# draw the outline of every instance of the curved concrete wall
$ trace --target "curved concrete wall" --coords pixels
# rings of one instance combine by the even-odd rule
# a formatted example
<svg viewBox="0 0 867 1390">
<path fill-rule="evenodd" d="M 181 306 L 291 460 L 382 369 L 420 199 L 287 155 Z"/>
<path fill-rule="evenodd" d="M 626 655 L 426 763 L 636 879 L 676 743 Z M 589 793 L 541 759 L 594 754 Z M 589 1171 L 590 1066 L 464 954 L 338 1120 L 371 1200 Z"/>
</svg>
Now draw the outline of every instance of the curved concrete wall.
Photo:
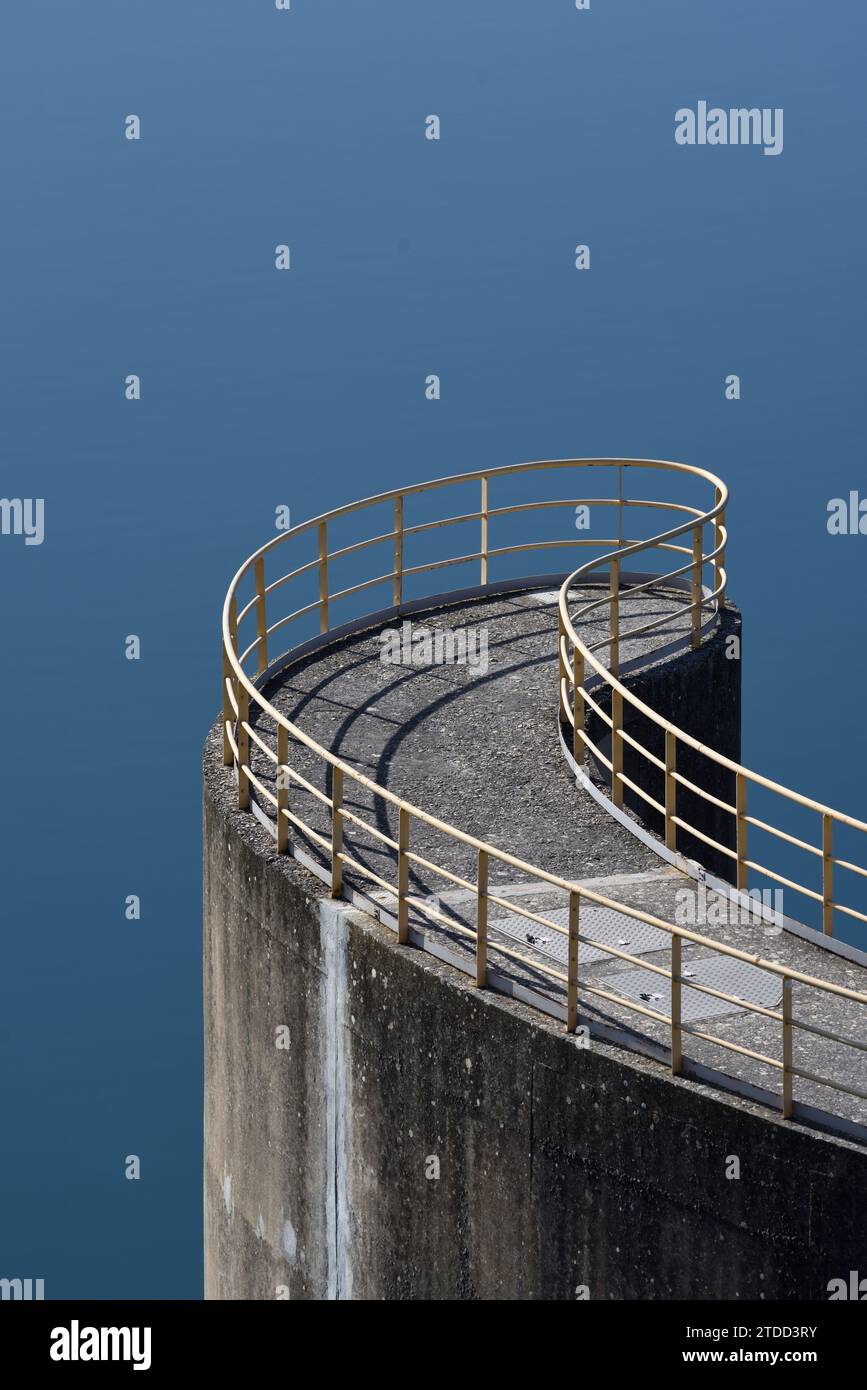
<svg viewBox="0 0 867 1390">
<path fill-rule="evenodd" d="M 216 728 L 206 742 L 204 799 L 206 1100 L 205 1105 L 206 1295 L 211 1298 L 294 1299 L 655 1299 L 826 1299 L 828 1281 L 867 1267 L 867 1212 L 858 1195 L 867 1177 L 867 1153 L 848 1142 L 812 1133 L 741 1101 L 672 1077 L 658 1064 L 593 1040 L 588 1048 L 533 1009 L 486 991 L 418 949 L 397 946 L 394 935 L 365 914 L 323 897 L 322 885 L 292 860 L 279 855 L 253 816 L 237 811 Z"/>
<path fill-rule="evenodd" d="M 623 682 L 632 693 L 683 731 L 732 760 L 740 762 L 741 734 L 741 613 L 730 604 L 720 614 L 719 623 L 699 648 L 648 663 L 636 672 L 623 675 Z M 677 786 L 676 813 L 684 821 L 731 850 L 736 848 L 735 818 L 682 786 Z M 677 772 L 728 804 L 735 804 L 735 777 L 703 754 L 678 744 Z M 735 861 L 678 827 L 677 850 L 725 882 L 736 883 Z M 664 773 L 624 741 L 623 772 L 662 805 L 665 800 Z M 665 737 L 663 729 L 624 701 L 625 730 L 658 759 L 665 759 Z M 657 837 L 664 838 L 663 817 L 627 787 L 623 804 Z M 605 752 L 610 748 L 610 730 L 595 712 L 590 712 L 587 725 L 589 735 Z M 606 686 L 596 696 L 601 708 L 610 715 L 611 697 Z M 607 787 L 611 776 L 599 769 Z"/>
</svg>

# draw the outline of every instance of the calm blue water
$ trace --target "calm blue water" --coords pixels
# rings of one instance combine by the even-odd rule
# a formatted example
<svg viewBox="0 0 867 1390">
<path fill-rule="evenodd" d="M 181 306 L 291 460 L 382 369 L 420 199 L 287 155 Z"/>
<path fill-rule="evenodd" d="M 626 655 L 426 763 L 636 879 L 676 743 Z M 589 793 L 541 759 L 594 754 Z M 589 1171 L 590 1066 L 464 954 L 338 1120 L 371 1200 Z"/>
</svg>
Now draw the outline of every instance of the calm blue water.
<svg viewBox="0 0 867 1390">
<path fill-rule="evenodd" d="M 146 5 L 43 3 L 5 5 L 0 23 L 0 121 L 4 495 L 46 498 L 46 543 L 2 537 L 4 744 L 0 1275 L 44 1277 L 48 1297 L 197 1297 L 201 1292 L 200 747 L 218 703 L 218 614 L 226 584 L 240 560 L 271 533 L 277 503 L 299 519 L 397 483 L 526 458 L 620 454 L 692 460 L 731 483 L 731 593 L 745 611 L 745 756 L 755 767 L 856 814 L 865 810 L 863 611 L 867 537 L 829 537 L 826 501 L 867 485 L 864 457 L 865 8 L 852 3 L 598 0 L 583 14 L 567 0 L 296 0 L 287 15 L 265 0 L 152 0 Z M 700 101 L 785 108 L 785 152 L 676 147 L 674 109 Z M 276 274 L 272 248 L 291 244 L 293 271 Z M 575 243 L 591 244 L 592 271 L 573 270 Z M 142 375 L 142 401 L 123 400 L 126 374 Z M 424 401 L 427 373 L 442 374 L 442 401 Z M 142 921 L 124 921 L 124 897 L 141 894 Z M 723 377 L 741 375 L 742 400 L 724 400 Z M 141 142 L 122 138 L 126 114 L 141 116 Z M 142 661 L 124 660 L 126 634 L 141 635 Z M 441 142 L 422 138 L 427 114 L 441 115 Z M 141 1155 L 141 1181 L 124 1180 L 124 1157 Z"/>
</svg>

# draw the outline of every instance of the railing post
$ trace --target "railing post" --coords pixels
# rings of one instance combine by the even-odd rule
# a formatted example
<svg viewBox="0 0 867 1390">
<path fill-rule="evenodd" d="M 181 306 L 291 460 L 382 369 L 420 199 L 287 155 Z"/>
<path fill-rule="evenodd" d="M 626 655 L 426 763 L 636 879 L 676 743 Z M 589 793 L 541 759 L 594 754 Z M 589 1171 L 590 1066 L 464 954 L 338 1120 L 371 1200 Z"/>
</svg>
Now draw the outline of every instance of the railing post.
<svg viewBox="0 0 867 1390">
<path fill-rule="evenodd" d="M 619 673 L 619 581 L 620 563 L 619 559 L 611 559 L 610 564 L 610 650 L 609 669 L 616 677 Z"/>
<path fill-rule="evenodd" d="M 782 1005 L 783 1027 L 782 1114 L 783 1118 L 789 1118 L 793 1110 L 793 1078 L 792 1074 L 793 1056 L 792 981 L 788 978 L 783 978 L 783 986 Z"/>
<path fill-rule="evenodd" d="M 230 766 L 233 762 L 233 754 L 229 736 L 230 729 L 234 722 L 234 712 L 229 693 L 232 682 L 232 676 L 227 647 L 223 640 L 222 649 L 222 670 L 223 674 L 222 685 L 223 697 L 222 701 L 223 715 L 223 761 L 225 766 Z"/>
<path fill-rule="evenodd" d="M 279 853 L 287 853 L 289 821 L 285 813 L 288 809 L 288 732 L 282 724 L 278 724 L 277 731 L 277 849 Z"/>
<path fill-rule="evenodd" d="M 229 654 L 224 642 L 223 653 L 223 751 L 224 765 L 229 766 L 234 762 L 234 755 L 227 732 L 236 719 L 229 693 L 230 684 L 234 690 L 236 684 L 229 659 Z M 237 600 L 234 594 L 230 602 L 229 622 L 230 642 L 233 653 L 237 656 Z"/>
<path fill-rule="evenodd" d="M 258 673 L 262 673 L 268 666 L 268 656 L 267 617 L 265 587 L 265 565 L 264 556 L 259 556 L 255 562 L 256 613 L 257 629 L 257 651 Z"/>
<path fill-rule="evenodd" d="M 403 560 L 403 524 L 404 500 L 402 496 L 394 498 L 394 524 L 393 528 L 395 533 L 394 548 L 393 593 L 393 606 L 399 609 L 402 602 Z"/>
<path fill-rule="evenodd" d="M 318 527 L 319 592 L 320 622 L 320 633 L 328 632 L 329 624 L 329 592 L 327 522 L 321 522 Z"/>
<path fill-rule="evenodd" d="M 567 980 L 567 1016 L 566 1031 L 572 1033 L 576 1032 L 578 1016 L 578 976 L 579 954 L 579 918 L 580 902 L 579 891 L 572 889 L 569 895 L 569 922 Z"/>
<path fill-rule="evenodd" d="M 398 944 L 408 944 L 409 906 L 407 899 L 409 884 L 409 861 L 407 853 L 409 845 L 410 819 L 408 810 L 401 805 L 399 812 L 398 859 Z"/>
<path fill-rule="evenodd" d="M 250 802 L 249 780 L 245 769 L 249 769 L 250 751 L 250 738 L 245 726 L 249 721 L 249 695 L 244 685 L 239 680 L 237 693 L 238 707 L 237 742 L 238 750 L 238 809 L 248 809 Z"/>
<path fill-rule="evenodd" d="M 825 935 L 833 936 L 833 820 L 831 816 L 823 813 L 823 843 L 822 847 L 823 861 L 823 931 Z"/>
<path fill-rule="evenodd" d="M 565 633 L 565 628 L 561 611 L 558 604 L 557 658 L 556 663 L 557 697 L 557 707 L 558 719 L 562 723 L 565 711 L 563 693 L 564 672 L 563 663 L 563 649 Z"/>
<path fill-rule="evenodd" d="M 737 887 L 739 891 L 746 891 L 748 887 L 747 846 L 748 827 L 746 819 L 747 809 L 747 778 L 739 771 L 736 775 L 736 838 L 737 860 Z"/>
<path fill-rule="evenodd" d="M 487 985 L 487 954 L 488 880 L 488 852 L 480 848 L 478 853 L 476 950 L 476 986 L 481 989 Z"/>
<path fill-rule="evenodd" d="M 224 642 L 222 655 L 223 685 L 223 759 L 224 765 L 231 765 L 233 761 L 233 755 L 231 745 L 229 741 L 229 730 L 234 720 L 234 713 L 229 695 L 229 690 L 231 679 L 231 669 L 227 650 Z"/>
<path fill-rule="evenodd" d="M 692 601 L 691 605 L 692 623 L 691 644 L 693 649 L 699 648 L 701 639 L 702 609 L 702 582 L 703 548 L 702 525 L 693 526 L 692 537 L 693 564 L 692 571 Z"/>
<path fill-rule="evenodd" d="M 682 938 L 674 932 L 671 937 L 671 1036 L 670 1045 L 672 1074 L 679 1075 L 682 1069 L 682 979 L 681 973 L 682 957 Z"/>
<path fill-rule="evenodd" d="M 582 766 L 585 761 L 585 744 L 581 735 L 585 727 L 585 706 L 583 692 L 585 676 L 585 664 L 583 654 L 575 643 L 573 649 L 573 716 L 574 720 L 573 735 L 573 758 L 577 765 Z"/>
<path fill-rule="evenodd" d="M 489 517 L 488 498 L 488 477 L 484 475 L 481 479 L 481 500 L 480 511 L 481 515 L 480 542 L 481 561 L 480 568 L 480 583 L 484 585 L 488 582 Z"/>
<path fill-rule="evenodd" d="M 664 781 L 665 829 L 665 845 L 669 850 L 676 851 L 677 845 L 677 828 L 674 818 L 676 814 L 676 783 L 674 774 L 676 770 L 677 741 L 675 733 L 669 729 L 665 729 L 665 766 Z"/>
<path fill-rule="evenodd" d="M 720 609 L 725 605 L 725 512 L 723 509 L 715 519 L 715 530 L 714 549 L 719 551 L 715 561 L 715 588 L 722 586 L 718 595 L 717 602 Z M 716 503 L 720 503 L 721 493 L 717 488 L 716 493 Z"/>
<path fill-rule="evenodd" d="M 343 851 L 343 819 L 341 814 L 343 801 L 343 772 L 340 767 L 332 765 L 332 809 L 331 832 L 331 897 L 336 898 L 341 896 L 343 888 L 343 865 L 340 857 Z"/>
<path fill-rule="evenodd" d="M 612 691 L 611 707 L 612 727 L 612 740 L 611 744 L 612 758 L 612 798 L 615 806 L 622 807 L 624 794 L 623 782 L 620 775 L 623 770 L 623 741 L 621 736 L 623 725 L 623 701 L 621 693 L 616 689 Z"/>
</svg>

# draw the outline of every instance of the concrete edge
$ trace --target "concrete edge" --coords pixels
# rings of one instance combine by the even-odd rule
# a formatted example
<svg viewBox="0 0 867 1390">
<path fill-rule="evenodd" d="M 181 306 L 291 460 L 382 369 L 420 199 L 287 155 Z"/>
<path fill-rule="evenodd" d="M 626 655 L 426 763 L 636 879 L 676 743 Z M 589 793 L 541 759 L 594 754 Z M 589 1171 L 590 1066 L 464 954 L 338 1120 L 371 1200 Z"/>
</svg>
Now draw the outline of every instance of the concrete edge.
<svg viewBox="0 0 867 1390">
<path fill-rule="evenodd" d="M 862 1148 L 867 1146 L 867 1126 L 796 1101 L 789 1121 L 781 1118 L 779 1097 L 761 1087 L 685 1058 L 680 1077 L 663 1070 L 662 1077 L 670 1084 L 700 1085 L 708 1095 L 728 1105 L 739 1100 L 760 1106 L 762 1118 L 787 1128 L 794 1123 L 804 1134 Z M 605 1024 L 579 1014 L 578 1025 L 587 1029 L 589 1036 L 615 1050 L 668 1068 L 670 1050 L 628 1028 Z M 489 966 L 487 990 L 480 991 L 480 997 L 488 996 L 488 1003 L 506 999 L 527 1007 L 533 1014 L 566 1025 L 565 1007 Z M 257 830 L 264 832 L 271 847 L 269 858 L 272 863 L 291 862 L 299 864 L 326 887 L 330 887 L 330 874 L 300 847 L 292 845 L 286 856 L 275 855 L 276 832 L 264 811 L 251 799 L 252 819 Z M 343 900 L 324 899 L 338 908 L 356 909 L 367 922 L 374 922 L 394 936 L 397 948 L 397 918 L 370 894 L 345 884 Z M 466 980 L 473 978 L 473 971 L 464 958 L 439 941 L 410 926 L 409 946 L 456 971 Z M 225 768 L 226 776 L 237 782 L 236 770 Z M 621 1055 L 616 1059 L 625 1066 L 629 1061 Z M 247 812 L 235 811 L 235 815 L 246 818 Z M 214 727 L 219 732 L 219 719 Z"/>
</svg>

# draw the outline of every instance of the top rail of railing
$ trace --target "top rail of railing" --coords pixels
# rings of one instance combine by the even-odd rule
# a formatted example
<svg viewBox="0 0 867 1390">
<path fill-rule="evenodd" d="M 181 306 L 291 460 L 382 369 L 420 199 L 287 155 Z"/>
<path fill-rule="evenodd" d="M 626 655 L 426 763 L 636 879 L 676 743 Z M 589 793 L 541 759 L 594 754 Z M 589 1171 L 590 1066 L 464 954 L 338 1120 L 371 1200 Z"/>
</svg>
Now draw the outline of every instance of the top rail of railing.
<svg viewBox="0 0 867 1390">
<path fill-rule="evenodd" d="M 321 641 L 333 630 L 334 605 L 379 586 L 389 590 L 388 614 L 400 613 L 406 602 L 406 584 L 449 567 L 479 564 L 477 593 L 489 590 L 491 563 L 520 554 L 590 546 L 603 553 L 568 575 L 559 596 L 558 699 L 560 717 L 571 725 L 576 762 L 590 755 L 610 773 L 613 802 L 622 806 L 624 789 L 642 796 L 664 820 L 666 847 L 675 848 L 679 831 L 693 835 L 736 860 L 738 888 L 744 887 L 750 868 L 789 883 L 746 857 L 746 826 L 758 823 L 747 813 L 744 788 L 750 780 L 859 829 L 867 826 L 790 792 L 704 747 L 635 697 L 618 677 L 619 650 L 625 638 L 661 625 L 657 622 L 627 630 L 620 627 L 620 594 L 658 589 L 684 598 L 694 646 L 724 603 L 727 488 L 713 473 L 689 465 L 659 460 L 594 458 L 540 461 L 479 470 L 394 489 L 328 511 L 273 537 L 245 561 L 233 578 L 223 607 L 223 757 L 237 774 L 239 807 L 250 808 L 252 793 L 272 817 L 278 850 L 296 852 L 289 834 L 315 847 L 328 865 L 332 894 L 343 892 L 345 869 L 394 896 L 399 941 L 407 942 L 410 908 L 433 923 L 464 934 L 473 949 L 476 984 L 488 983 L 488 952 L 532 966 L 563 988 L 566 1025 L 574 1031 L 578 1017 L 578 941 L 647 969 L 647 961 L 581 935 L 578 909 L 582 900 L 615 910 L 664 930 L 671 940 L 671 969 L 650 966 L 670 981 L 670 1013 L 665 1016 L 582 980 L 581 991 L 659 1022 L 670 1030 L 671 1069 L 680 1072 L 685 1033 L 781 1071 L 781 1113 L 792 1115 L 796 1077 L 867 1100 L 867 1093 L 836 1078 L 818 1077 L 794 1066 L 792 1048 L 794 1030 L 829 1036 L 791 1012 L 792 982 L 863 1008 L 867 994 L 789 968 L 627 906 L 537 866 L 465 831 L 397 795 L 315 740 L 268 701 L 261 690 L 270 672 L 292 659 L 292 644 L 274 657 L 274 635 L 317 615 Z M 685 940 L 768 971 L 782 982 L 783 1009 L 773 1011 L 689 982 L 692 987 L 778 1020 L 782 1030 L 781 1061 L 688 1026 L 682 1021 L 680 951 Z M 489 939 L 487 905 L 504 901 L 489 889 L 489 863 L 495 862 L 565 895 L 569 905 L 569 929 L 509 901 L 507 908 L 569 937 L 568 969 L 561 973 Z M 615 509 L 616 537 L 571 535 L 492 546 L 491 531 L 502 517 L 583 506 Z M 609 496 L 537 498 L 492 506 L 491 490 L 516 475 L 585 474 L 598 469 L 613 471 L 616 486 Z M 411 863 L 472 891 L 476 897 L 476 927 L 459 927 L 434 906 L 408 892 Z M 608 665 L 583 643 L 570 610 L 569 592 L 598 582 L 594 574 L 607 570 Z M 682 786 L 733 813 L 737 829 L 737 850 L 709 838 L 677 814 L 677 791 Z M 688 780 L 676 769 L 679 745 L 695 748 L 735 774 L 738 798 L 732 806 Z M 411 827 L 417 821 L 476 855 L 475 876 L 468 878 L 411 850 Z M 479 507 L 407 525 L 405 513 L 407 498 L 478 483 Z M 713 496 L 701 506 L 681 500 L 624 495 L 625 474 L 678 475 L 685 484 L 708 486 Z M 410 565 L 407 549 L 415 537 L 477 522 L 478 548 Z M 331 549 L 330 530 L 336 521 L 390 504 L 393 517 L 389 529 Z M 387 880 L 346 851 L 345 826 L 368 833 L 393 856 L 397 880 Z M 386 570 L 334 590 L 330 566 L 382 546 L 391 547 Z M 346 807 L 343 791 L 347 778 L 397 817 L 396 839 Z M 631 735 L 623 720 L 624 704 L 638 711 L 663 730 L 666 754 L 660 759 Z M 652 554 L 686 556 L 673 570 L 632 584 L 622 568 L 625 559 Z M 660 801 L 623 772 L 623 746 L 632 748 L 664 778 Z M 624 521 L 642 509 L 686 518 L 646 538 L 624 535 Z M 289 806 L 289 787 L 325 807 L 331 824 L 325 835 Z M 265 565 L 312 534 L 315 553 L 269 581 Z M 276 597 L 306 576 L 317 584 L 312 599 L 275 618 Z M 289 763 L 290 740 L 303 746 L 322 768 L 325 787 L 318 786 Z M 611 729 L 610 756 L 587 733 L 588 709 Z M 254 772 L 251 747 L 276 771 L 276 794 Z M 834 910 L 847 910 L 832 900 L 827 868 L 821 896 L 826 931 Z M 825 822 L 822 858 L 867 876 L 867 870 L 833 857 Z M 255 617 L 255 635 L 241 643 L 240 630 Z M 597 700 L 602 686 L 610 691 L 610 715 Z M 245 603 L 240 597 L 241 587 L 252 577 L 254 591 Z M 834 1035 L 843 1044 L 867 1052 L 856 1038 Z M 812 850 L 811 846 L 779 829 L 779 838 Z M 713 527 L 712 547 L 705 551 L 704 532 Z M 713 582 L 702 583 L 707 568 Z"/>
<path fill-rule="evenodd" d="M 573 688 L 571 705 L 561 678 L 561 712 L 573 728 L 573 755 L 580 766 L 589 752 L 609 770 L 613 804 L 622 807 L 626 785 L 663 818 L 666 847 L 675 850 L 679 830 L 690 834 L 733 863 L 738 890 L 747 890 L 750 870 L 821 905 L 821 929 L 827 937 L 834 935 L 834 913 L 867 923 L 867 913 L 834 897 L 835 868 L 867 879 L 867 868 L 833 853 L 833 828 L 836 824 L 867 835 L 867 823 L 798 792 L 730 758 L 686 732 L 650 706 L 618 678 L 618 653 L 621 642 L 643 629 L 621 629 L 620 597 L 637 589 L 620 585 L 619 571 L 624 559 L 659 547 L 662 540 L 692 531 L 692 562 L 674 573 L 692 572 L 693 580 L 691 601 L 693 646 L 700 641 L 700 614 L 711 605 L 724 603 L 726 579 L 724 557 L 727 537 L 723 504 L 715 508 L 715 544 L 710 553 L 703 552 L 703 524 L 711 515 L 666 535 L 614 550 L 576 569 L 562 583 L 559 599 L 560 629 L 560 674 Z M 610 628 L 608 638 L 594 646 L 608 646 L 609 660 L 604 663 L 582 639 L 575 622 L 598 604 L 584 604 L 570 615 L 569 593 L 584 584 L 603 567 L 608 569 L 610 590 L 608 600 Z M 748 827 L 762 831 L 822 862 L 820 884 L 813 888 L 749 857 Z M 748 812 L 748 785 L 762 788 L 784 802 L 816 814 L 822 818 L 814 844 Z M 678 785 L 733 817 L 735 847 L 708 835 L 676 814 L 676 792 Z M 678 751 L 687 747 L 734 777 L 734 802 L 726 802 L 677 771 Z M 655 765 L 664 775 L 661 803 L 623 774 L 624 741 L 650 765 Z M 640 714 L 665 735 L 665 760 L 661 760 L 624 728 L 624 706 Z M 586 732 L 586 708 L 592 708 L 610 729 L 611 757 L 607 758 Z M 601 710 L 586 688 L 588 666 L 610 693 L 610 714 Z M 713 586 L 704 590 L 701 579 L 705 565 L 713 565 Z M 565 649 L 571 642 L 572 660 Z"/>
</svg>

